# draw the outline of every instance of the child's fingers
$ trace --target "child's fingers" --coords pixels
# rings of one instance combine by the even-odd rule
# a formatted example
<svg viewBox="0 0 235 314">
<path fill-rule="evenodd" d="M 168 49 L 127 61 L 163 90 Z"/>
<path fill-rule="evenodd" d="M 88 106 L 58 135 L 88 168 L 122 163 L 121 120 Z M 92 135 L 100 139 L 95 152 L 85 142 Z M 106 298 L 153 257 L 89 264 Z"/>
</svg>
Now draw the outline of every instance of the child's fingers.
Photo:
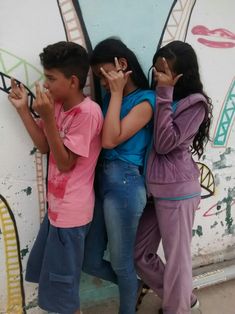
<svg viewBox="0 0 235 314">
<path fill-rule="evenodd" d="M 154 79 L 155 81 L 159 80 L 159 77 L 161 77 L 162 73 L 158 72 L 154 66 L 153 69 Z"/>
<path fill-rule="evenodd" d="M 14 78 L 11 78 L 11 89 L 14 93 L 15 92 L 19 89 L 19 86 L 17 82 Z"/>
<path fill-rule="evenodd" d="M 101 66 L 100 70 L 104 77 L 107 77 L 105 78 L 110 79 L 110 76 Z"/>
<path fill-rule="evenodd" d="M 11 94 L 10 95 L 9 93 L 8 98 L 10 101 L 14 99 L 13 98 Z"/>
<path fill-rule="evenodd" d="M 16 82 L 14 78 L 11 78 L 11 88 L 12 90 L 16 88 L 17 84 L 16 86 Z"/>
<path fill-rule="evenodd" d="M 130 71 L 125 72 L 124 74 L 125 78 L 128 78 L 132 73 L 131 69 Z"/>
<path fill-rule="evenodd" d="M 54 100 L 49 90 L 48 89 L 45 93 L 49 101 L 49 102 L 53 104 L 54 102 Z"/>
<path fill-rule="evenodd" d="M 122 71 L 122 69 L 120 65 L 117 57 L 114 58 L 115 65 L 117 72 Z"/>
<path fill-rule="evenodd" d="M 11 79 L 11 88 L 10 95 L 13 100 L 13 98 L 17 99 L 21 99 L 22 97 L 22 93 L 19 85 L 18 85 L 16 80 L 12 78 Z"/>
<path fill-rule="evenodd" d="M 21 83 L 20 82 L 19 88 L 22 93 L 26 92 L 25 91 L 25 88 L 23 84 Z"/>
<path fill-rule="evenodd" d="M 37 107 L 37 102 L 34 98 L 32 105 L 32 109 L 36 111 Z"/>
<path fill-rule="evenodd" d="M 37 102 L 40 103 L 42 102 L 42 98 L 40 86 L 38 82 L 36 82 L 35 85 L 36 90 L 36 94 Z"/>
<path fill-rule="evenodd" d="M 172 76 L 172 74 L 167 62 L 165 58 L 162 58 L 164 69 L 165 73 L 169 76 Z"/>
<path fill-rule="evenodd" d="M 41 95 L 42 103 L 44 104 L 48 104 L 49 102 L 49 100 L 45 92 L 44 94 L 42 91 Z"/>
<path fill-rule="evenodd" d="M 175 85 L 178 81 L 183 75 L 184 74 L 180 74 L 175 77 L 173 82 L 174 84 Z"/>
<path fill-rule="evenodd" d="M 49 91 L 48 91 L 44 93 L 42 93 L 42 98 L 43 104 L 48 105 L 46 106 L 51 106 L 49 105 L 53 104 L 53 100 L 51 100 L 51 98 L 49 94 Z"/>
<path fill-rule="evenodd" d="M 14 93 L 16 91 L 18 86 L 17 87 L 17 83 L 15 79 L 13 78 L 11 78 L 11 89 Z"/>
</svg>

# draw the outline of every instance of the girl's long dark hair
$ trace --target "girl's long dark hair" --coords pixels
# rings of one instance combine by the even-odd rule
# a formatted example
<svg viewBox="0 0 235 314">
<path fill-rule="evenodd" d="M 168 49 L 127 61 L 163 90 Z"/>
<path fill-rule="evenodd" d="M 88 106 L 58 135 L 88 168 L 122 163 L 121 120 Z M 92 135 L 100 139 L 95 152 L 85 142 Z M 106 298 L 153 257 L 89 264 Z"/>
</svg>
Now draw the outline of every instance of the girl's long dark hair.
<svg viewBox="0 0 235 314">
<path fill-rule="evenodd" d="M 174 87 L 173 100 L 177 101 L 186 97 L 194 93 L 200 93 L 206 98 L 207 102 L 207 108 L 205 117 L 198 130 L 194 138 L 191 148 L 192 153 L 198 155 L 199 160 L 202 155 L 203 155 L 205 146 L 210 139 L 209 133 L 212 117 L 212 111 L 213 107 L 211 99 L 206 94 L 203 89 L 203 85 L 200 78 L 199 69 L 197 58 L 196 54 L 192 46 L 187 43 L 180 41 L 173 41 L 158 50 L 155 54 L 153 58 L 153 66 L 159 57 L 163 57 L 167 60 L 171 60 L 173 67 L 173 71 L 178 74 L 183 74 Z"/>
<path fill-rule="evenodd" d="M 114 57 L 121 58 L 125 58 L 127 61 L 127 71 L 131 70 L 132 72 L 131 77 L 134 84 L 139 88 L 144 89 L 148 89 L 149 87 L 148 81 L 142 69 L 136 56 L 133 51 L 128 48 L 120 39 L 114 38 L 107 38 L 96 45 L 96 46 L 91 54 L 90 59 L 90 66 L 95 65 L 103 63 L 114 63 Z"/>
</svg>

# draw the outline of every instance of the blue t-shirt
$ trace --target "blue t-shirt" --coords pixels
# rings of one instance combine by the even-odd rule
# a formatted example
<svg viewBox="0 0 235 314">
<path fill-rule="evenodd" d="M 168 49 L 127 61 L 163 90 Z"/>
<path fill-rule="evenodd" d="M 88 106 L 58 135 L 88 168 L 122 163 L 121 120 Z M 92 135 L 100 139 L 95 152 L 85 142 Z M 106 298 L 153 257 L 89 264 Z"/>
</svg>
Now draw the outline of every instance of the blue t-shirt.
<svg viewBox="0 0 235 314">
<path fill-rule="evenodd" d="M 104 149 L 102 153 L 102 157 L 109 160 L 113 160 L 118 159 L 135 164 L 135 165 L 142 166 L 144 165 L 146 151 L 151 141 L 153 129 L 153 118 L 147 125 L 126 141 L 122 143 L 113 149 Z M 144 90 L 138 89 L 122 98 L 123 100 L 121 108 L 120 117 L 122 119 L 137 105 L 144 101 L 148 101 L 154 112 L 156 95 L 155 91 L 149 90 Z M 107 94 L 104 99 L 102 111 L 105 117 L 107 112 L 110 99 L 110 94 Z"/>
</svg>

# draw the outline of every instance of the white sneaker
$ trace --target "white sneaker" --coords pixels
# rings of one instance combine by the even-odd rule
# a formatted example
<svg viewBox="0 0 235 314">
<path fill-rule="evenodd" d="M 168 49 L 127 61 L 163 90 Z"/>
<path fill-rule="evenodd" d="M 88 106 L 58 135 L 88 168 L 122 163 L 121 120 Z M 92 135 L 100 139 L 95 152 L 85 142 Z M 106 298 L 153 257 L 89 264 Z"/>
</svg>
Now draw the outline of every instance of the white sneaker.
<svg viewBox="0 0 235 314">
<path fill-rule="evenodd" d="M 198 299 L 197 299 L 195 303 L 191 306 L 191 311 L 193 314 L 195 310 L 199 309 L 200 305 L 200 303 Z"/>
</svg>

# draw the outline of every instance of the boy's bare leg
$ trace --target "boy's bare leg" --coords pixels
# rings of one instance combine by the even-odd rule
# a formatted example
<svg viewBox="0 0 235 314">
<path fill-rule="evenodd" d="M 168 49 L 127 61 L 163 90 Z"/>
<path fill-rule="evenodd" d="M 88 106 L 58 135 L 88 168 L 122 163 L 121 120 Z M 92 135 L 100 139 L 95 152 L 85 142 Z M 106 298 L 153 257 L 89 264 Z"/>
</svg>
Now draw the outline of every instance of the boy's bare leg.
<svg viewBox="0 0 235 314">
<path fill-rule="evenodd" d="M 79 310 L 78 310 L 73 314 L 81 314 L 83 313 Z"/>
</svg>

